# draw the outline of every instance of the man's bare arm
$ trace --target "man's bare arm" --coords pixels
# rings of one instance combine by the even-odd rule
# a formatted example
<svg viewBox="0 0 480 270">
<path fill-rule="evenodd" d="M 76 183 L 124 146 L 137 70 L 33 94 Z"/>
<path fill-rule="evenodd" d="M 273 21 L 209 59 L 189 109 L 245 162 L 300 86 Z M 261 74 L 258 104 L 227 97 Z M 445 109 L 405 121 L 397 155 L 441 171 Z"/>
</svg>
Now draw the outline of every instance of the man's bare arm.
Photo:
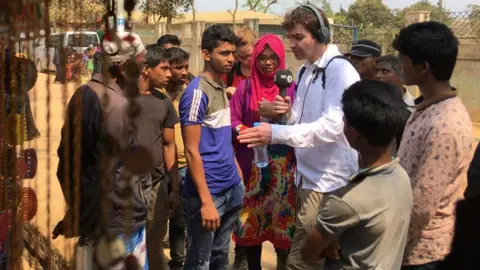
<svg viewBox="0 0 480 270">
<path fill-rule="evenodd" d="M 244 178 L 243 173 L 236 157 L 236 156 L 234 157 L 237 170 L 240 177 L 242 181 L 243 183 L 245 179 Z"/>
<path fill-rule="evenodd" d="M 178 165 L 176 157 L 175 129 L 173 128 L 165 128 L 163 131 L 163 152 L 165 164 L 166 169 L 169 174 L 170 180 L 172 184 L 172 190 L 179 190 L 178 171 Z"/>
<path fill-rule="evenodd" d="M 304 262 L 311 263 L 317 261 L 324 255 L 324 251 L 331 245 L 334 238 L 330 235 L 323 235 L 315 228 L 313 228 L 310 234 L 302 248 L 301 253 L 301 257 Z"/>
<path fill-rule="evenodd" d="M 197 124 L 197 125 L 182 126 L 182 132 L 185 149 L 185 154 L 189 171 L 191 175 L 193 183 L 196 189 L 202 204 L 201 208 L 202 222 L 203 226 L 206 230 L 215 231 L 220 225 L 220 218 L 207 185 L 205 175 L 202 159 L 199 150 L 199 145 L 201 134 L 201 125 Z"/>
<path fill-rule="evenodd" d="M 213 200 L 210 193 L 206 182 L 204 170 L 203 163 L 199 150 L 199 146 L 201 131 L 201 125 L 190 125 L 182 127 L 183 138 L 184 140 L 185 152 L 187 163 L 193 182 L 201 200 L 203 204 L 204 203 Z"/>
<path fill-rule="evenodd" d="M 163 153 L 166 171 L 168 173 L 171 185 L 171 193 L 169 196 L 170 201 L 171 215 L 175 211 L 179 204 L 179 191 L 178 168 L 178 164 L 176 154 L 175 130 L 172 126 L 172 128 L 165 128 L 163 131 Z"/>
</svg>

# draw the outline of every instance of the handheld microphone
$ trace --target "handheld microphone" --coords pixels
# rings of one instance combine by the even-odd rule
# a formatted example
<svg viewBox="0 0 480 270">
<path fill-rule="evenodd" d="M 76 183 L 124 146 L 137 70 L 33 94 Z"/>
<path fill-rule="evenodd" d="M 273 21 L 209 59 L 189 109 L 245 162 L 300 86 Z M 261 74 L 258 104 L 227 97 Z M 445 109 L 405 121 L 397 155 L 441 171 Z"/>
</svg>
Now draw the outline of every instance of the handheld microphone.
<svg viewBox="0 0 480 270">
<path fill-rule="evenodd" d="M 279 91 L 280 95 L 281 96 L 285 98 L 287 95 L 287 90 L 291 85 L 293 81 L 293 75 L 291 71 L 289 70 L 279 70 L 275 73 L 274 80 L 275 84 L 279 87 Z M 286 115 L 282 115 L 280 122 L 280 124 L 286 124 L 287 120 Z"/>
<path fill-rule="evenodd" d="M 275 84 L 279 87 L 280 92 L 280 96 L 285 97 L 287 96 L 287 91 L 288 87 L 290 87 L 293 81 L 293 75 L 291 71 L 289 70 L 279 70 L 275 73 L 274 80 Z"/>
</svg>

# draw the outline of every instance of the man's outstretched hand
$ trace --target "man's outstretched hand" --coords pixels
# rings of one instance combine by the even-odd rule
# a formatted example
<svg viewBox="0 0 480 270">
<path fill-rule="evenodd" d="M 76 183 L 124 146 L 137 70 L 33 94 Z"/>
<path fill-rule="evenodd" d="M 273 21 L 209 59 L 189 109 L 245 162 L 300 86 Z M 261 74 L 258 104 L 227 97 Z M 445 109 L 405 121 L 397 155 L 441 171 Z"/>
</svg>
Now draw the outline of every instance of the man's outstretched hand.
<svg viewBox="0 0 480 270">
<path fill-rule="evenodd" d="M 243 144 L 247 144 L 249 148 L 271 144 L 272 138 L 272 129 L 271 124 L 265 123 L 261 123 L 261 126 L 246 129 L 239 132 L 240 135 L 238 137 L 239 142 Z"/>
</svg>

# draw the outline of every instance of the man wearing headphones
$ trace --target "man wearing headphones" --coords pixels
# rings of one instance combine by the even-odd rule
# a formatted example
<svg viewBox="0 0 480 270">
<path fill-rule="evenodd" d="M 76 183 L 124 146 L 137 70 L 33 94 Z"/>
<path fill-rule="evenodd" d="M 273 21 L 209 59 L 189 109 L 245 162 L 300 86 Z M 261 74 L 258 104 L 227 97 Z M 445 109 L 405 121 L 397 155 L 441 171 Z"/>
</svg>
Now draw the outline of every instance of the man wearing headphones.
<svg viewBox="0 0 480 270">
<path fill-rule="evenodd" d="M 286 30 L 291 49 L 297 59 L 305 61 L 298 74 L 297 78 L 298 84 L 294 103 L 287 97 L 277 96 L 274 106 L 276 113 L 287 115 L 287 125 L 273 125 L 265 123 L 258 127 L 248 129 L 240 132 L 239 141 L 253 147 L 269 144 L 285 144 L 295 148 L 297 163 L 297 173 L 295 182 L 297 187 L 297 220 L 296 229 L 289 256 L 288 269 L 321 269 L 323 262 L 319 261 L 309 265 L 302 261 L 300 252 L 303 245 L 315 223 L 325 194 L 333 191 L 347 184 L 348 178 L 358 171 L 358 159 L 356 151 L 351 149 L 343 133 L 343 114 L 341 101 L 344 91 L 352 84 L 360 80 L 359 74 L 346 58 L 342 55 L 337 47 L 330 44 L 330 32 L 328 19 L 323 11 L 311 5 L 306 5 L 295 9 L 287 14 L 281 26 Z"/>
</svg>

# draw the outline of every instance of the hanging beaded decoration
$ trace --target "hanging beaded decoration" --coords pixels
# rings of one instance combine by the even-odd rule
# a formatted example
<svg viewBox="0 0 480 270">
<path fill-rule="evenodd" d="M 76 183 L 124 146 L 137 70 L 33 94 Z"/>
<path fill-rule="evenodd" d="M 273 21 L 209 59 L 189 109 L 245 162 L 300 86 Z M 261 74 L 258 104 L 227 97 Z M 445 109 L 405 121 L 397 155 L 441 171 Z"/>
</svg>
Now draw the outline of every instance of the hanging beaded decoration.
<svg viewBox="0 0 480 270">
<path fill-rule="evenodd" d="M 122 186 L 124 186 L 121 195 L 122 199 L 120 203 L 125 210 L 125 227 L 124 234 L 125 238 L 129 238 L 132 233 L 131 222 L 133 219 L 133 211 L 132 198 L 133 194 L 132 185 L 132 181 L 134 177 L 149 172 L 151 167 L 140 166 L 143 162 L 138 157 L 151 157 L 150 152 L 146 148 L 136 145 L 131 145 L 124 148 L 117 142 L 110 138 L 106 145 L 105 153 L 117 152 L 123 161 L 125 171 L 122 175 Z M 106 172 L 103 172 L 103 176 L 101 181 L 102 191 L 102 213 L 103 220 L 98 242 L 97 241 L 95 252 L 95 260 L 98 267 L 105 268 L 113 265 L 117 266 L 122 265 L 125 267 L 132 264 L 138 264 L 133 256 L 126 256 L 126 248 L 123 239 L 118 236 L 109 234 L 105 229 L 107 222 L 109 210 L 112 204 L 110 198 L 106 196 L 112 187 L 111 179 L 106 176 Z M 106 33 L 101 43 L 103 51 L 103 64 L 104 78 L 110 78 L 107 72 L 108 68 L 107 64 L 108 57 L 117 55 L 122 46 L 121 42 L 129 42 L 133 45 L 134 36 L 128 35 L 121 39 L 117 34 L 117 30 L 115 10 L 115 1 L 111 2 L 107 1 L 107 12 L 104 17 Z M 128 101 L 127 114 L 127 123 L 129 136 L 136 136 L 137 132 L 135 122 L 135 118 L 139 115 L 140 107 L 135 103 L 135 98 L 138 94 L 138 79 L 142 68 L 136 63 L 134 59 L 129 59 L 125 64 L 125 70 L 126 76 L 124 84 L 124 94 Z M 125 5 L 124 7 L 128 14 L 127 27 L 127 31 L 132 29 L 130 22 L 132 12 L 136 2 L 132 0 L 125 0 Z M 107 165 L 109 161 L 108 155 L 104 155 L 102 163 Z M 108 97 L 105 95 L 103 99 L 103 106 L 108 105 Z M 112 42 L 117 45 L 112 47 Z M 106 46 L 107 42 L 110 46 Z M 131 138 L 125 139 L 129 141 Z"/>
<path fill-rule="evenodd" d="M 39 30 L 43 23 L 38 21 L 38 14 L 39 2 L 32 0 L 2 1 L 0 16 L 0 27 L 7 21 L 7 38 L 0 41 L 0 158 L 0 251 L 1 269 L 22 269 L 23 237 L 24 222 L 29 221 L 34 217 L 37 211 L 37 197 L 34 189 L 23 186 L 23 180 L 34 178 L 37 164 L 36 153 L 34 149 L 25 149 L 25 142 L 34 139 L 40 135 L 35 125 L 31 111 L 29 100 L 28 91 L 33 88 L 37 78 L 37 71 L 33 62 L 26 57 L 27 54 L 20 45 L 24 42 L 39 35 Z"/>
<path fill-rule="evenodd" d="M 1 117 L 2 133 L 0 137 L 1 143 L 1 161 L 5 163 L 2 167 L 0 184 L 3 196 L 0 218 L 0 243 L 4 254 L 3 258 L 7 257 L 7 262 L 2 262 L 10 268 L 17 269 L 21 262 L 21 256 L 23 249 L 23 222 L 31 220 L 35 216 L 38 206 L 35 190 L 22 186 L 22 180 L 35 177 L 36 170 L 36 153 L 34 149 L 24 149 L 24 142 L 39 135 L 31 118 L 27 122 L 28 96 L 27 92 L 32 88 L 36 81 L 36 68 L 32 61 L 21 54 L 14 54 L 9 51 L 5 54 L 6 83 L 3 94 Z M 27 128 L 29 122 L 33 127 Z M 29 134 L 28 129 L 34 132 Z"/>
</svg>

